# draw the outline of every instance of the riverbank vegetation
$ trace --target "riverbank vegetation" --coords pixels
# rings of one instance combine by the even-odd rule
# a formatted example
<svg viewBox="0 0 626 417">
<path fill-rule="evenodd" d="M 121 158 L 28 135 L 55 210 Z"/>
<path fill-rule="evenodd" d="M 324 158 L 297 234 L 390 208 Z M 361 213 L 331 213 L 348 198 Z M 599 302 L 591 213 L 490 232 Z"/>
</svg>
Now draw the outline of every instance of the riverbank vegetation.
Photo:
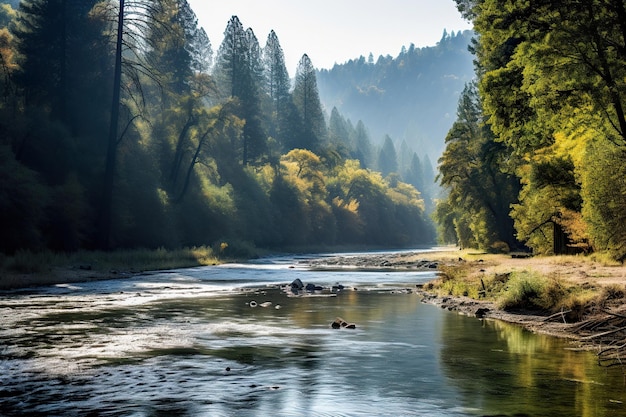
<svg viewBox="0 0 626 417">
<path fill-rule="evenodd" d="M 529 250 L 536 254 L 562 254 L 604 252 L 620 262 L 626 259 L 626 187 L 623 162 L 626 143 L 626 39 L 624 28 L 626 7 L 622 1 L 529 3 L 524 1 L 510 1 L 505 8 L 495 0 L 457 0 L 458 9 L 473 23 L 476 35 L 471 48 L 475 56 L 476 81 L 468 85 L 459 102 L 456 122 L 446 138 L 447 147 L 440 161 L 439 181 L 447 191 L 447 197 L 437 205 L 436 214 L 442 237 L 465 247 L 477 247 L 488 251 Z"/>
<path fill-rule="evenodd" d="M 216 52 L 186 0 L 69 1 L 29 0 L 18 2 L 3 0 L 0 10 L 0 88 L 3 92 L 0 102 L 0 251 L 8 255 L 58 252 L 134 250 L 138 248 L 174 250 L 187 247 L 214 247 L 225 244 L 226 256 L 244 258 L 255 248 L 277 249 L 298 246 L 371 245 L 393 247 L 432 243 L 435 238 L 434 226 L 425 211 L 424 198 L 414 184 L 422 180 L 421 168 L 413 173 L 410 181 L 392 172 L 379 172 L 398 155 L 394 152 L 377 152 L 364 122 L 347 120 L 336 110 L 327 115 L 320 103 L 313 63 L 304 53 L 291 83 L 277 33 L 270 32 L 263 48 L 252 29 L 246 29 L 235 15 L 226 23 L 225 36 Z"/>
<path fill-rule="evenodd" d="M 126 277 L 143 272 L 221 264 L 233 259 L 226 256 L 229 252 L 225 244 L 214 247 L 194 247 L 169 250 L 164 248 L 150 249 L 120 249 L 111 251 L 83 250 L 70 252 L 21 250 L 11 255 L 0 255 L 0 290 L 29 287 L 39 285 L 46 285 Z"/>
<path fill-rule="evenodd" d="M 87 271 L 91 270 L 105 273 L 113 271 L 138 272 L 217 264 L 225 261 L 210 247 L 194 247 L 174 250 L 167 250 L 163 248 L 153 249 L 142 249 L 107 251 L 80 251 L 69 253 L 63 253 L 48 251 L 39 252 L 19 251 L 12 256 L 2 256 L 1 270 L 10 273 L 44 273 L 53 268 L 81 269 Z"/>
<path fill-rule="evenodd" d="M 569 323 L 582 321 L 613 307 L 621 306 L 626 300 L 626 288 L 623 281 L 621 264 L 614 261 L 603 262 L 580 256 L 560 256 L 516 259 L 507 255 L 473 254 L 465 252 L 463 257 L 456 261 L 450 260 L 440 264 L 438 278 L 428 283 L 425 289 L 440 297 L 467 297 L 492 303 L 500 310 L 524 314 L 529 313 L 548 317 L 553 315 L 558 320 Z"/>
</svg>

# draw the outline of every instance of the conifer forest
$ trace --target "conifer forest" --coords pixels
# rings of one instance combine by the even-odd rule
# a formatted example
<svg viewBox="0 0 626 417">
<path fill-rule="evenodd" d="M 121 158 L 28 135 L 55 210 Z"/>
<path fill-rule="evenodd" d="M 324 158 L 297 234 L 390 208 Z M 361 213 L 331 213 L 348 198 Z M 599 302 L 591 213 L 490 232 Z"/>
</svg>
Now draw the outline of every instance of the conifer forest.
<svg viewBox="0 0 626 417">
<path fill-rule="evenodd" d="M 79 249 L 172 248 L 206 245 L 232 249 L 232 254 L 247 247 L 279 248 L 350 246 L 402 247 L 435 242 L 435 229 L 426 209 L 425 198 L 415 186 L 426 178 L 432 185 L 434 169 L 424 170 L 418 156 L 403 176 L 398 171 L 396 149 L 390 141 L 380 148 L 373 142 L 365 121 L 347 119 L 335 109 L 323 109 L 317 85 L 317 72 L 310 58 L 304 53 L 293 76 L 288 73 L 278 35 L 271 30 L 262 47 L 256 34 L 235 16 L 225 23 L 224 38 L 218 46 L 211 43 L 186 0 L 137 0 L 115 1 L 77 0 L 4 0 L 0 5 L 0 90 L 0 210 L 0 251 L 9 255 L 21 250 L 75 251 Z"/>
</svg>

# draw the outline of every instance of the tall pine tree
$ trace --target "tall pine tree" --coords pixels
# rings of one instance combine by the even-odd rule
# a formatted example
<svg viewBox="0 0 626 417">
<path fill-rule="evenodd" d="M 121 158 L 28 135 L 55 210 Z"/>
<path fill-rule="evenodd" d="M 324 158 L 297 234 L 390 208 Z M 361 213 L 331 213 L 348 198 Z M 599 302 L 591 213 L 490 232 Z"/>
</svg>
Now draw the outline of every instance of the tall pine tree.
<svg viewBox="0 0 626 417">
<path fill-rule="evenodd" d="M 270 99 L 272 107 L 270 113 L 269 134 L 275 138 L 279 143 L 280 147 L 285 150 L 288 139 L 288 118 L 291 101 L 290 87 L 291 83 L 284 59 L 284 53 L 281 47 L 276 33 L 272 30 L 268 36 L 265 47 L 263 49 L 263 60 L 265 81 L 263 90 Z"/>
<path fill-rule="evenodd" d="M 317 85 L 316 72 L 308 55 L 304 54 L 299 62 L 296 73 L 295 82 L 293 93 L 293 99 L 296 106 L 299 111 L 303 130 L 295 141 L 296 147 L 304 148 L 316 152 L 320 151 L 326 136 L 326 124 L 321 104 Z"/>
</svg>

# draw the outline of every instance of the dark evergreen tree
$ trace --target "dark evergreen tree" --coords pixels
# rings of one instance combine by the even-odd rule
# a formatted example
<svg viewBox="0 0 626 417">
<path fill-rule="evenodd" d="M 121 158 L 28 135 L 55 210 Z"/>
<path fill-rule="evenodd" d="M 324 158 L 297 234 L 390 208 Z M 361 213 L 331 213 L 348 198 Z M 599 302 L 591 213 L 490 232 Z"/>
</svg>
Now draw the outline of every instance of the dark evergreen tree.
<svg viewBox="0 0 626 417">
<path fill-rule="evenodd" d="M 187 35 L 194 29 L 186 27 L 194 21 L 188 21 L 189 17 L 182 13 L 186 0 L 161 0 L 160 4 L 155 5 L 151 14 L 151 19 L 165 24 L 151 26 L 147 35 L 152 46 L 146 53 L 149 63 L 159 74 L 159 86 L 167 92 L 178 96 L 189 92 L 192 75 L 192 56 L 189 50 Z M 166 107 L 170 103 L 164 103 Z"/>
<path fill-rule="evenodd" d="M 398 163 L 396 150 L 392 140 L 389 135 L 385 135 L 384 143 L 378 154 L 378 168 L 383 175 L 386 176 L 392 173 L 398 173 Z"/>
<path fill-rule="evenodd" d="M 291 104 L 291 98 L 290 89 L 291 83 L 284 59 L 284 54 L 276 34 L 273 29 L 268 36 L 263 52 L 263 60 L 265 80 L 263 90 L 270 100 L 272 107 L 270 113 L 269 134 L 278 140 L 280 148 L 285 149 L 288 142 L 288 125 L 289 107 Z"/>
<path fill-rule="evenodd" d="M 245 79 L 247 82 L 246 87 L 242 92 L 240 98 L 242 106 L 242 116 L 246 121 L 244 128 L 244 143 L 243 164 L 246 165 L 250 162 L 261 162 L 267 154 L 267 136 L 264 117 L 262 113 L 261 102 L 262 87 L 264 82 L 264 72 L 262 60 L 262 52 L 257 38 L 251 28 L 246 29 L 246 36 L 248 51 L 246 58 L 249 74 Z"/>
<path fill-rule="evenodd" d="M 108 39 L 102 34 L 107 22 L 89 13 L 96 1 L 60 0 L 48 1 L 34 0 L 21 3 L 17 19 L 12 27 L 20 59 L 18 72 L 11 74 L 11 86 L 15 86 L 11 113 L 3 113 L 2 125 L 9 127 L 5 134 L 13 149 L 17 160 L 37 172 L 52 191 L 47 221 L 42 227 L 46 229 L 46 244 L 56 248 L 71 250 L 82 243 L 78 240 L 87 239 L 93 234 L 93 219 L 89 218 L 84 190 L 101 181 L 101 163 L 106 141 L 110 79 L 108 72 L 111 62 Z M 81 236 L 75 239 L 64 241 L 64 236 Z M 53 228 L 52 223 L 65 226 Z M 17 112 L 19 102 L 21 111 Z"/>
<path fill-rule="evenodd" d="M 263 91 L 263 87 L 265 80 L 263 57 L 263 53 L 258 40 L 252 28 L 248 28 L 246 31 L 246 38 L 248 49 L 247 58 L 246 60 L 249 66 L 250 75 L 252 79 L 252 84 L 257 91 L 257 94 Z"/>
<path fill-rule="evenodd" d="M 426 187 L 424 185 L 424 173 L 422 165 L 417 153 L 414 152 L 411 161 L 410 165 L 405 175 L 406 182 L 412 185 L 419 191 L 420 191 L 424 197 L 424 191 Z"/>
<path fill-rule="evenodd" d="M 354 157 L 360 161 L 363 168 L 373 168 L 374 164 L 373 157 L 373 150 L 369 134 L 363 122 L 360 119 L 357 123 L 355 130 L 355 150 Z"/>
<path fill-rule="evenodd" d="M 424 184 L 424 188 L 426 189 L 430 188 L 434 185 L 436 177 L 436 172 L 433 166 L 428 153 L 423 158 L 422 164 L 423 168 L 423 175 L 422 173 Z"/>
<path fill-rule="evenodd" d="M 80 119 L 84 114 L 84 110 L 94 107 L 93 99 L 102 98 L 103 83 L 102 78 L 107 62 L 106 39 L 102 36 L 103 22 L 89 18 L 89 12 L 97 0 L 29 0 L 21 2 L 17 21 L 12 30 L 17 42 L 19 53 L 19 70 L 15 77 L 21 89 L 25 104 L 28 108 L 38 108 L 45 111 L 53 119 L 62 122 L 77 134 L 82 134 L 80 126 L 84 127 L 84 121 Z M 90 100 L 85 96 L 86 88 L 94 95 Z"/>
<path fill-rule="evenodd" d="M 351 142 L 352 137 L 351 126 L 348 122 L 339 112 L 336 107 L 333 107 L 329 120 L 328 135 L 328 141 L 330 146 L 344 159 L 349 157 L 352 152 L 353 146 Z"/>
<path fill-rule="evenodd" d="M 249 162 L 260 159 L 265 153 L 267 136 L 265 132 L 262 120 L 260 99 L 262 71 L 261 57 L 257 39 L 252 30 L 245 31 L 237 16 L 233 16 L 229 22 L 224 33 L 225 37 L 218 51 L 214 75 L 221 91 L 228 96 L 238 98 L 241 103 L 239 116 L 246 121 L 241 147 L 242 163 L 246 166 Z"/>
<path fill-rule="evenodd" d="M 410 168 L 413 157 L 414 152 L 408 144 L 406 139 L 403 139 L 400 145 L 398 157 L 398 173 L 402 174 L 407 172 Z"/>
<path fill-rule="evenodd" d="M 189 5 L 187 0 L 176 0 L 178 5 L 176 16 L 177 21 L 182 27 L 184 31 L 185 48 L 191 57 L 191 68 L 195 73 L 208 74 L 212 68 L 213 64 L 213 52 L 212 45 L 204 29 L 199 26 L 197 18 L 194 12 Z"/>
<path fill-rule="evenodd" d="M 450 224 L 446 219 L 453 217 L 457 228 L 457 240 L 462 247 L 477 247 L 488 250 L 516 249 L 519 245 L 515 238 L 513 222 L 509 214 L 512 204 L 516 202 L 519 191 L 519 179 L 502 171 L 501 164 L 508 156 L 510 151 L 503 143 L 494 141 L 494 137 L 488 125 L 484 123 L 484 117 L 475 85 L 470 83 L 465 89 L 459 101 L 458 118 L 446 138 L 447 148 L 439 162 L 440 173 L 439 180 L 448 192 L 447 203 L 437 207 L 436 215 L 441 225 Z M 425 181 L 428 181 L 428 160 L 424 159 Z M 448 211 L 454 209 L 454 216 Z M 503 241 L 507 248 L 501 247 Z"/>
<path fill-rule="evenodd" d="M 249 65 L 246 61 L 248 52 L 248 40 L 243 26 L 237 16 L 232 16 L 228 23 L 224 33 L 224 38 L 218 50 L 215 64 L 214 75 L 223 97 L 240 97 L 245 87 L 249 82 L 245 79 L 250 76 L 249 71 Z"/>
<path fill-rule="evenodd" d="M 293 93 L 293 100 L 300 113 L 303 130 L 300 136 L 297 140 L 297 147 L 308 149 L 314 151 L 319 151 L 326 137 L 326 124 L 318 92 L 315 69 L 308 55 L 304 54 L 298 65 Z"/>
</svg>

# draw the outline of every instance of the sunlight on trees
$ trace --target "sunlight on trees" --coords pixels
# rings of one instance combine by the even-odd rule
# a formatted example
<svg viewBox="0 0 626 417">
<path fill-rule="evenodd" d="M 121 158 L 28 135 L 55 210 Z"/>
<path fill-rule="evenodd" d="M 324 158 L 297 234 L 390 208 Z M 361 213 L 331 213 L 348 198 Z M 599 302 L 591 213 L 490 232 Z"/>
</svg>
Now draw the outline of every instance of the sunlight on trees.
<svg viewBox="0 0 626 417">
<path fill-rule="evenodd" d="M 250 256 L 250 247 L 280 248 L 331 245 L 412 245 L 432 242 L 434 236 L 421 193 L 401 177 L 394 150 L 387 158 L 392 169 L 386 178 L 372 170 L 376 150 L 362 121 L 354 125 L 335 109 L 329 114 L 330 130 L 317 91 L 316 71 L 307 55 L 302 56 L 292 89 L 277 34 L 271 31 L 263 48 L 254 33 L 234 16 L 226 24 L 225 35 L 213 60 L 213 47 L 186 0 L 67 1 L 24 0 L 17 10 L 3 3 L 0 13 L 0 126 L 5 134 L 0 140 L 2 226 L 5 233 L 0 250 L 9 254 L 21 249 L 73 251 L 82 249 L 214 245 L 235 256 Z M 423 180 L 421 171 L 410 174 L 414 185 Z"/>
<path fill-rule="evenodd" d="M 626 141 L 626 62 L 624 28 L 626 7 L 622 1 L 607 0 L 593 3 L 549 2 L 538 4 L 515 0 L 503 8 L 496 0 L 475 1 L 457 0 L 458 9 L 473 22 L 477 34 L 472 49 L 476 57 L 476 69 L 482 116 L 494 134 L 493 142 L 506 145 L 510 156 L 493 160 L 498 171 L 516 175 L 522 185 L 516 200 L 508 200 L 512 205 L 510 216 L 515 220 L 515 236 L 536 253 L 576 253 L 597 250 L 609 251 L 618 259 L 624 259 L 622 224 L 625 218 L 620 206 L 626 192 L 626 185 L 620 179 L 620 161 Z M 453 212 L 465 209 L 466 200 L 452 189 L 446 205 L 441 206 L 437 218 L 448 236 L 454 222 L 457 228 L 461 212 L 455 219 Z M 441 177 L 449 186 L 457 182 L 453 174 L 472 163 L 459 163 L 458 168 L 453 167 L 458 158 L 445 157 Z M 457 153 L 460 158 L 472 149 L 470 144 L 448 143 L 447 154 Z M 499 196 L 489 196 L 486 202 L 494 205 L 503 199 Z M 478 158 L 483 165 L 489 155 Z"/>
</svg>

